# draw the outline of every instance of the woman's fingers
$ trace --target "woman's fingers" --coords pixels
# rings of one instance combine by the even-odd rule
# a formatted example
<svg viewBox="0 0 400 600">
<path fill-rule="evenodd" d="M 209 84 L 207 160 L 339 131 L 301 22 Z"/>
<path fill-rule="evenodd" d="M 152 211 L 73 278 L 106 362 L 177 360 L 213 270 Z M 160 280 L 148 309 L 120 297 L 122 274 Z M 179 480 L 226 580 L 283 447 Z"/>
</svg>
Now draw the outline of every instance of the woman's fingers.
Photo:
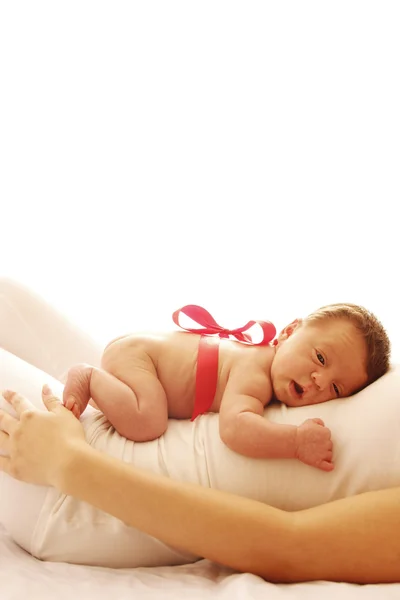
<svg viewBox="0 0 400 600">
<path fill-rule="evenodd" d="M 47 410 L 55 415 L 60 415 L 64 412 L 68 413 L 75 416 L 79 422 L 80 414 L 75 414 L 75 412 L 67 409 L 59 397 L 55 396 L 50 388 L 45 384 L 42 389 L 42 398 Z"/>
<path fill-rule="evenodd" d="M 0 431 L 3 432 L 8 435 L 14 431 L 17 425 L 18 421 L 13 417 L 4 411 L 0 409 Z"/>
<path fill-rule="evenodd" d="M 9 436 L 8 434 L 1 430 L 0 431 L 0 452 L 4 452 L 8 454 L 9 452 Z"/>
<path fill-rule="evenodd" d="M 42 398 L 45 405 L 47 409 L 51 412 L 57 412 L 58 408 L 62 405 L 61 400 L 56 396 L 53 393 L 49 386 L 45 384 L 42 389 Z"/>
<path fill-rule="evenodd" d="M 10 403 L 16 412 L 19 417 L 23 412 L 35 410 L 35 408 L 33 404 L 23 396 L 20 394 L 11 390 L 5 390 L 2 394 L 6 401 Z"/>
<path fill-rule="evenodd" d="M 4 471 L 5 473 L 10 474 L 10 460 L 9 458 L 4 456 L 0 456 L 0 471 Z"/>
<path fill-rule="evenodd" d="M 42 397 L 47 410 L 38 410 L 23 396 L 13 391 L 9 390 L 3 393 L 4 397 L 12 406 L 16 412 L 16 416 L 9 415 L 5 410 L 0 410 L 0 453 L 7 456 L 0 456 L 0 470 L 4 471 L 13 477 L 31 483 L 42 485 L 55 485 L 62 475 L 63 469 L 71 463 L 71 451 L 80 452 L 77 442 L 86 444 L 84 432 L 82 425 L 61 403 L 60 399 L 56 397 L 48 386 L 43 386 Z"/>
<path fill-rule="evenodd" d="M 2 392 L 3 397 L 10 403 L 19 417 L 20 417 L 23 412 L 36 410 L 35 406 L 26 398 L 17 392 L 10 390 L 6 390 Z M 49 412 L 57 412 L 59 406 L 61 406 L 61 402 L 59 398 L 55 396 L 47 384 L 45 384 L 42 389 L 42 395 L 43 401 Z"/>
<path fill-rule="evenodd" d="M 11 432 L 13 428 L 18 421 L 5 412 L 0 409 L 0 471 L 3 471 L 9 474 L 10 464 L 9 454 L 10 450 L 10 437 L 8 432 Z M 2 454 L 6 454 L 8 456 L 3 456 Z"/>
<path fill-rule="evenodd" d="M 20 394 L 11 390 L 5 390 L 2 395 L 12 406 L 19 417 L 23 412 L 28 411 L 36 410 L 35 406 L 30 401 Z M 60 399 L 54 395 L 52 391 L 46 383 L 42 389 L 42 394 L 43 400 L 47 408 L 51 412 L 55 412 L 61 404 Z"/>
</svg>

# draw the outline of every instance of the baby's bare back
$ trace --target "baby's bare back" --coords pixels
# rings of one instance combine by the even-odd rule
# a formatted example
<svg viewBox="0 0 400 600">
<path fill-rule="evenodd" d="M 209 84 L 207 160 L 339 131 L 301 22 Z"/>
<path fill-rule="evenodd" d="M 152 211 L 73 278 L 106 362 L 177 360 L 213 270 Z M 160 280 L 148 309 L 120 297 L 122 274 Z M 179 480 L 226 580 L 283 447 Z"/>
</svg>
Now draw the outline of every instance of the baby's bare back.
<svg viewBox="0 0 400 600">
<path fill-rule="evenodd" d="M 105 352 L 116 352 L 120 363 L 121 370 L 132 369 L 148 370 L 156 375 L 163 387 L 167 397 L 168 405 L 168 413 L 171 418 L 187 419 L 192 415 L 195 397 L 195 388 L 197 361 L 200 335 L 183 332 L 170 332 L 157 334 L 133 334 L 115 340 L 106 348 Z M 215 338 L 212 343 L 220 344 L 218 358 L 218 380 L 216 392 L 211 408 L 211 412 L 218 412 L 223 394 L 232 369 L 239 360 L 251 358 L 255 363 L 259 362 L 258 354 L 261 349 L 228 340 L 219 340 Z"/>
</svg>

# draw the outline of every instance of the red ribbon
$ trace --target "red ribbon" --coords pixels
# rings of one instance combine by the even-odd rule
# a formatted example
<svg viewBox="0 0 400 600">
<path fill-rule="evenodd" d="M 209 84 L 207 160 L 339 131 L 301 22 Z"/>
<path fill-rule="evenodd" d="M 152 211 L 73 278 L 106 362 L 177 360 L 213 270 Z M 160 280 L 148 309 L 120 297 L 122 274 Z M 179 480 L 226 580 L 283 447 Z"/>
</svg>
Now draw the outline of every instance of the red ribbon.
<svg viewBox="0 0 400 600">
<path fill-rule="evenodd" d="M 219 344 L 211 343 L 206 335 L 217 335 L 221 338 L 235 337 L 240 342 L 253 345 L 266 345 L 276 336 L 276 329 L 273 324 L 267 321 L 250 321 L 243 327 L 231 330 L 221 327 L 214 319 L 208 311 L 198 305 L 187 305 L 173 313 L 174 324 L 188 332 L 201 334 L 197 363 L 196 378 L 195 401 L 192 417 L 192 421 L 199 415 L 209 411 L 214 399 L 218 381 L 218 356 Z M 259 325 L 263 333 L 263 338 L 260 342 L 254 343 L 250 334 L 243 333 L 255 325 Z M 187 328 L 180 325 L 179 318 L 181 314 L 186 315 L 201 326 L 200 328 Z"/>
<path fill-rule="evenodd" d="M 217 334 L 221 338 L 229 338 L 229 336 L 235 337 L 238 341 L 252 345 L 266 345 L 272 341 L 276 334 L 276 328 L 270 321 L 264 321 L 252 320 L 242 327 L 230 330 L 222 327 L 218 324 L 209 312 L 200 306 L 194 305 L 187 305 L 173 313 L 173 321 L 179 327 L 187 331 L 192 333 L 213 335 Z M 261 327 L 264 336 L 260 342 L 254 342 L 250 334 L 243 333 L 255 325 Z M 180 314 L 184 314 L 201 326 L 200 328 L 191 328 L 183 327 L 179 322 Z"/>
</svg>

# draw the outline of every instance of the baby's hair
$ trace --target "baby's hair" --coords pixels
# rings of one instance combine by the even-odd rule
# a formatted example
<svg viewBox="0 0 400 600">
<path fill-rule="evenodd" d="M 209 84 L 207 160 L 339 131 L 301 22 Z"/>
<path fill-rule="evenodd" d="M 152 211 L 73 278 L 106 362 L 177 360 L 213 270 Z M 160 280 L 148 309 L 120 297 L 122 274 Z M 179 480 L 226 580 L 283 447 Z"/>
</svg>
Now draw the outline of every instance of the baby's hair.
<svg viewBox="0 0 400 600">
<path fill-rule="evenodd" d="M 333 319 L 346 319 L 352 323 L 365 340 L 367 351 L 367 358 L 366 367 L 368 380 L 366 384 L 367 385 L 375 381 L 387 372 L 390 366 L 390 342 L 387 333 L 382 324 L 373 313 L 361 306 L 349 303 L 338 303 L 321 307 L 309 315 L 305 320 L 306 322 L 319 321 L 326 318 Z"/>
</svg>

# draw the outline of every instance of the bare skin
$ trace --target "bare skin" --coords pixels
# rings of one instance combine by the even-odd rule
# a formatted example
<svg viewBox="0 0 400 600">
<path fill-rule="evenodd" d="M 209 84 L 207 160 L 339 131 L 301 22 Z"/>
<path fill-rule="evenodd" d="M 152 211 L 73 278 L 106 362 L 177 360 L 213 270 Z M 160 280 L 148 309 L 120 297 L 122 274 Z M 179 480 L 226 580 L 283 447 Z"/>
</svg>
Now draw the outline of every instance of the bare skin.
<svg viewBox="0 0 400 600">
<path fill-rule="evenodd" d="M 328 471 L 333 469 L 331 433 L 320 419 L 309 419 L 299 426 L 275 424 L 264 418 L 264 408 L 274 398 L 289 405 L 317 404 L 338 397 L 350 395 L 365 385 L 367 378 L 365 367 L 365 345 L 352 324 L 345 320 L 309 324 L 296 320 L 283 330 L 278 339 L 278 346 L 251 346 L 228 340 L 220 340 L 218 368 L 218 384 L 210 412 L 220 412 L 220 438 L 234 451 L 254 458 L 297 458 L 307 464 Z M 173 332 L 167 334 L 129 335 L 113 340 L 105 349 L 100 370 L 85 364 L 70 369 L 64 392 L 64 403 L 78 418 L 90 400 L 103 412 L 120 434 L 135 441 L 146 441 L 161 436 L 167 428 L 168 418 L 187 419 L 192 415 L 195 397 L 195 381 L 199 336 L 191 333 Z"/>
</svg>

